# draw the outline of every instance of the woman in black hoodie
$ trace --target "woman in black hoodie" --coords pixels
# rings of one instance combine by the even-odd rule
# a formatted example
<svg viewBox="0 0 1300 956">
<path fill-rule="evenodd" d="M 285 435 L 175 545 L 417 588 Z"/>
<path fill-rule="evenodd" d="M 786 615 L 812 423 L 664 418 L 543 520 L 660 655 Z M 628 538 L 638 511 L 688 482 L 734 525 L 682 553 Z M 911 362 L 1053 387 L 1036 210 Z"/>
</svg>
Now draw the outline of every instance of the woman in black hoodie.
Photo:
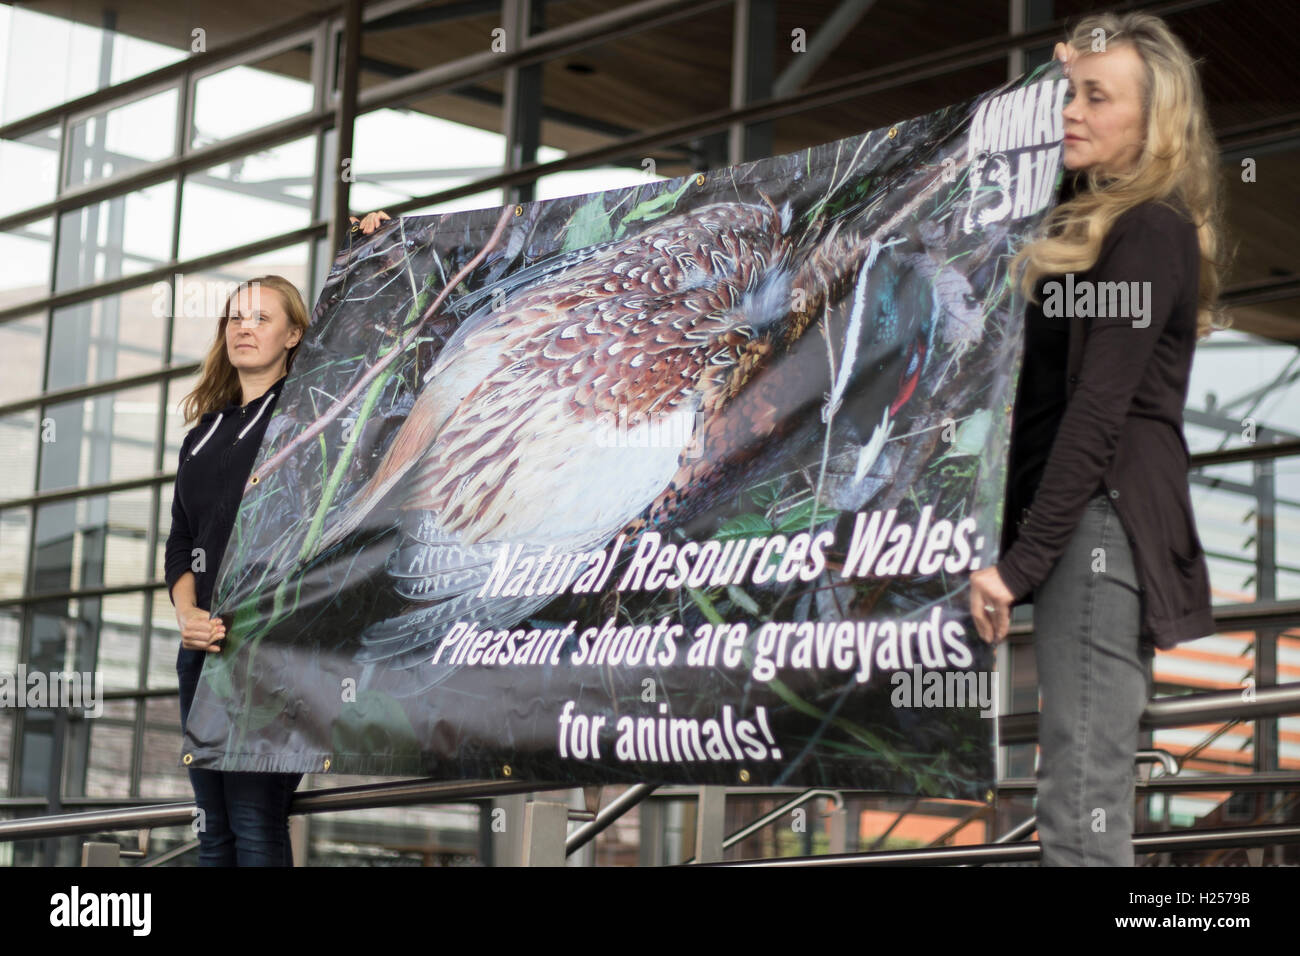
<svg viewBox="0 0 1300 956">
<path fill-rule="evenodd" d="M 213 586 L 253 462 L 295 352 L 308 326 L 308 312 L 296 288 L 281 276 L 266 275 L 242 283 L 228 299 L 197 387 L 181 402 L 187 423 L 199 418 L 182 443 L 174 488 L 171 531 L 166 544 L 165 575 L 182 637 L 177 661 L 182 727 L 186 725 L 206 654 L 220 653 L 225 630 L 222 620 L 209 614 Z M 232 773 L 188 767 L 199 813 L 200 865 L 292 866 L 287 824 L 288 808 L 302 774 Z"/>
<path fill-rule="evenodd" d="M 296 351 L 309 325 L 309 313 L 296 287 L 282 276 L 266 275 L 241 283 L 227 299 L 214 341 L 204 363 L 198 386 L 181 402 L 186 424 L 198 419 L 181 444 L 173 497 L 172 524 L 165 551 L 165 578 L 181 632 L 177 664 L 182 728 L 186 725 L 206 654 L 220 653 L 226 629 L 221 619 L 209 614 L 213 585 L 253 463 Z M 199 812 L 200 866 L 292 866 L 292 854 L 288 831 L 288 811 L 302 774 L 226 772 L 188 767 Z M 372 232 L 386 213 L 370 213 L 362 223 L 353 218 L 353 232 Z"/>
</svg>

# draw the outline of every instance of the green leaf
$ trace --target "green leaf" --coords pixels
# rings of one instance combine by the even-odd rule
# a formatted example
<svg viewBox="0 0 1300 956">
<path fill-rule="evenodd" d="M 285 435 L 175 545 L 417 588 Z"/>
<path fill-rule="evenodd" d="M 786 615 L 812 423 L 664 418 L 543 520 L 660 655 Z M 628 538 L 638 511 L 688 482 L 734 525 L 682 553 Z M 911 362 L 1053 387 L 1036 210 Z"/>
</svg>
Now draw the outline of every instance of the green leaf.
<svg viewBox="0 0 1300 956">
<path fill-rule="evenodd" d="M 985 449 L 993 419 L 991 409 L 981 409 L 963 421 L 958 428 L 952 448 L 943 457 L 978 455 Z"/>
<path fill-rule="evenodd" d="M 232 653 L 224 651 L 220 654 L 210 655 L 205 661 L 202 676 L 210 685 L 214 694 L 219 697 L 225 699 L 231 698 L 234 694 L 230 670 L 234 657 Z"/>
<path fill-rule="evenodd" d="M 695 177 L 685 177 L 678 190 L 665 190 L 657 195 L 636 205 L 623 217 L 614 238 L 621 236 L 627 224 L 643 220 L 647 221 L 662 217 L 672 211 L 678 199 L 693 183 Z"/>
<path fill-rule="evenodd" d="M 780 519 L 777 530 L 782 533 L 796 533 L 808 530 L 813 518 L 815 499 L 809 498 L 784 514 Z M 822 505 L 816 507 L 816 520 L 820 523 L 837 516 L 839 512 Z"/>
<path fill-rule="evenodd" d="M 605 210 L 602 194 L 598 194 L 575 211 L 569 220 L 565 231 L 563 251 L 570 251 L 585 248 L 612 239 L 612 233 L 608 215 Z"/>
<path fill-rule="evenodd" d="M 387 756 L 418 754 L 420 750 L 413 727 L 399 703 L 393 698 L 383 692 L 366 690 L 358 692 L 356 701 L 343 703 L 341 716 L 334 721 L 331 730 L 332 746 L 336 754 L 383 754 Z"/>
<path fill-rule="evenodd" d="M 769 522 L 762 515 L 748 514 L 743 514 L 727 520 L 720 527 L 714 539 L 723 541 L 761 536 L 765 536 L 774 530 Z"/>
<path fill-rule="evenodd" d="M 702 612 L 707 620 L 716 626 L 724 624 L 725 620 L 705 593 L 695 588 L 687 587 L 686 591 Z"/>
<path fill-rule="evenodd" d="M 726 589 L 728 595 L 732 602 L 749 613 L 756 616 L 760 615 L 760 609 L 758 605 L 751 596 L 737 585 L 729 584 Z"/>
<path fill-rule="evenodd" d="M 750 490 L 750 495 L 756 506 L 765 509 L 772 505 L 778 498 L 781 485 L 781 479 L 777 478 L 759 485 Z"/>
<path fill-rule="evenodd" d="M 275 694 L 269 702 L 252 707 L 248 722 L 248 729 L 254 731 L 260 730 L 279 716 L 284 710 L 287 702 L 285 698 Z"/>
</svg>

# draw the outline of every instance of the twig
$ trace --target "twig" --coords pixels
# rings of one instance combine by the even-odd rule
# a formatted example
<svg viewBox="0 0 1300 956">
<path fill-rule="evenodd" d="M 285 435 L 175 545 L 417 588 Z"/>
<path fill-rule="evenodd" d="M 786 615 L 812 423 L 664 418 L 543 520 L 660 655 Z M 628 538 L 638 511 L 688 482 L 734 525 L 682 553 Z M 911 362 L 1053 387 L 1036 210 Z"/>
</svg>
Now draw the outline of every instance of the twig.
<svg viewBox="0 0 1300 956">
<path fill-rule="evenodd" d="M 429 319 L 434 315 L 453 289 L 476 268 L 499 241 L 508 220 L 514 216 L 514 207 L 506 206 L 502 211 L 494 231 L 481 249 L 456 274 L 444 287 L 410 331 L 397 345 L 386 353 L 333 405 L 275 455 L 263 464 L 254 477 L 258 482 L 283 464 L 299 447 L 321 433 L 362 391 L 369 383 L 413 343 Z"/>
</svg>

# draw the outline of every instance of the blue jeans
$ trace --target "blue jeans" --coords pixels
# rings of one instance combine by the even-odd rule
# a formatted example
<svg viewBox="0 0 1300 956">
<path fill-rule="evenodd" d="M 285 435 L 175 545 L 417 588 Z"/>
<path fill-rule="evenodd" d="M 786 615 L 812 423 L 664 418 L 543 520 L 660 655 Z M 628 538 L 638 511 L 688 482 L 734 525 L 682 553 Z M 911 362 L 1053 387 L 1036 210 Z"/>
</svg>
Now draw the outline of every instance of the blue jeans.
<svg viewBox="0 0 1300 956">
<path fill-rule="evenodd" d="M 1139 720 L 1151 692 L 1153 647 L 1140 641 L 1141 599 L 1134 560 L 1127 535 L 1106 494 L 1093 497 L 1064 552 L 1034 597 L 1034 630 L 1040 697 L 1037 819 L 1043 866 L 1134 866 L 1132 839 L 1135 799 L 1135 761 Z"/>
<path fill-rule="evenodd" d="M 303 775 L 297 774 L 224 772 L 190 767 L 188 771 L 199 811 L 199 865 L 204 866 L 293 866 L 292 851 L 288 829 L 288 813 L 294 793 Z M 185 726 L 198 683 L 204 652 L 182 650 L 178 656 L 177 668 L 179 680 L 182 730 Z"/>
</svg>

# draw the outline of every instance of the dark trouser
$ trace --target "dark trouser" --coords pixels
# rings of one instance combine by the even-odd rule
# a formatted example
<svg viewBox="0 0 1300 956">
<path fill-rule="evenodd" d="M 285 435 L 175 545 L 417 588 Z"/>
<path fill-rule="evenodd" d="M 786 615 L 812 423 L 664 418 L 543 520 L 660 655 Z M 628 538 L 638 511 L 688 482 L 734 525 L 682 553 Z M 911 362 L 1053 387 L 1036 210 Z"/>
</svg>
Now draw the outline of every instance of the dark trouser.
<svg viewBox="0 0 1300 956">
<path fill-rule="evenodd" d="M 1034 597 L 1034 631 L 1040 695 L 1037 819 L 1043 866 L 1134 866 L 1132 842 L 1138 721 L 1151 693 L 1152 648 L 1139 640 L 1141 609 L 1135 566 L 1127 535 L 1105 494 L 1092 498 L 1064 553 Z"/>
<path fill-rule="evenodd" d="M 198 808 L 199 864 L 203 866 L 293 866 L 288 826 L 288 812 L 294 792 L 302 779 L 303 774 L 253 773 L 226 772 L 192 768 L 188 770 Z M 182 730 L 186 724 L 201 670 L 203 652 L 190 652 L 182 648 L 178 657 Z"/>
</svg>

